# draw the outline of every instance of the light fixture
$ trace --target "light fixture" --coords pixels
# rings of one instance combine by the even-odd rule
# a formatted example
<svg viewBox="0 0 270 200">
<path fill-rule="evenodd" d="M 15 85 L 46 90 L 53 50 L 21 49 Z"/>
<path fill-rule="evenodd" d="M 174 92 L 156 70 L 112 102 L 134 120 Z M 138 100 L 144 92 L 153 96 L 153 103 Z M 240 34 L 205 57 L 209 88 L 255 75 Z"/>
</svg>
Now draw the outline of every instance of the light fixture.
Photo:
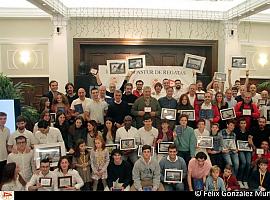
<svg viewBox="0 0 270 200">
<path fill-rule="evenodd" d="M 259 61 L 258 59 L 259 65 L 260 63 L 263 67 L 268 61 L 268 58 L 266 57 L 268 57 L 266 53 L 260 53 L 259 56 Z"/>
<path fill-rule="evenodd" d="M 20 60 L 25 66 L 28 62 L 29 64 L 30 58 L 30 52 L 26 50 L 22 51 L 20 53 Z"/>
<path fill-rule="evenodd" d="M 45 3 L 41 4 L 44 6 L 47 4 Z"/>
</svg>

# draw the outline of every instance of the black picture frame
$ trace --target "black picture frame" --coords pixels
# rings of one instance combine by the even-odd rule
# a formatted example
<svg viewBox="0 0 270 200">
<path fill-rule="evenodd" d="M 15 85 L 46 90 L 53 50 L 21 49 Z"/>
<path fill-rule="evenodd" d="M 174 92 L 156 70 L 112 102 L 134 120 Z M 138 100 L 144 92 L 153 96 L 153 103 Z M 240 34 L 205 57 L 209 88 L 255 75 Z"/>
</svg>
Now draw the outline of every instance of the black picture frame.
<svg viewBox="0 0 270 200">
<path fill-rule="evenodd" d="M 246 57 L 237 56 L 233 56 L 232 59 L 232 68 L 246 68 Z"/>
<path fill-rule="evenodd" d="M 58 188 L 65 188 L 69 186 L 70 187 L 72 187 L 72 176 L 65 176 L 61 177 L 58 177 Z"/>
<path fill-rule="evenodd" d="M 39 179 L 39 183 L 40 183 L 42 187 L 52 187 L 52 178 L 48 177 L 40 177 Z"/>
<path fill-rule="evenodd" d="M 170 144 L 173 144 L 173 142 L 162 142 L 158 143 L 158 154 L 168 154 L 168 148 Z"/>
</svg>

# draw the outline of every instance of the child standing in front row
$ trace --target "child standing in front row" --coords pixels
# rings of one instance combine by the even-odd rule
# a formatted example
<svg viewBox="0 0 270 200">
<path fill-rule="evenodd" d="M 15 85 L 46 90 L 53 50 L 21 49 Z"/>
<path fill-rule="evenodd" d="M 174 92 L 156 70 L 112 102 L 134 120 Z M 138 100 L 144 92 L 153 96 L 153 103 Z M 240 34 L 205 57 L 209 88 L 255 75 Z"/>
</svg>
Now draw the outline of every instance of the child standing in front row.
<svg viewBox="0 0 270 200">
<path fill-rule="evenodd" d="M 84 186 L 80 189 L 83 190 L 90 190 L 90 182 L 92 182 L 91 178 L 90 165 L 90 154 L 86 148 L 86 145 L 84 140 L 83 139 L 79 139 L 77 142 L 75 149 L 75 152 L 73 158 L 73 164 L 76 169 L 79 173 L 84 182 Z"/>
<path fill-rule="evenodd" d="M 211 167 L 210 171 L 210 175 L 207 177 L 206 182 L 206 186 L 205 191 L 226 191 L 224 183 L 222 178 L 219 177 L 220 172 L 220 168 L 216 165 L 215 165 Z"/>
<path fill-rule="evenodd" d="M 93 149 L 91 151 L 90 156 L 92 171 L 93 187 L 93 191 L 95 191 L 97 190 L 98 180 L 101 179 L 104 187 L 104 189 L 107 185 L 106 181 L 107 177 L 107 168 L 110 160 L 109 159 L 109 153 L 107 149 L 105 147 L 105 143 L 102 137 L 98 135 L 95 139 L 94 141 L 95 145 Z"/>
</svg>

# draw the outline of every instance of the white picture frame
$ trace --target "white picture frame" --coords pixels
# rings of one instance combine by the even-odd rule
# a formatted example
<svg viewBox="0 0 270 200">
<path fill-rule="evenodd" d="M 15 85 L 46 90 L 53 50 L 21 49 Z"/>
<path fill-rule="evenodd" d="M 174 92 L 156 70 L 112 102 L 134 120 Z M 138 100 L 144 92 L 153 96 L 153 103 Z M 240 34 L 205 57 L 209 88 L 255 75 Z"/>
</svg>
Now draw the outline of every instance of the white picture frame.
<svg viewBox="0 0 270 200">
<path fill-rule="evenodd" d="M 260 155 L 264 154 L 264 149 L 258 148 L 256 150 L 256 154 Z"/>
<path fill-rule="evenodd" d="M 128 69 L 131 70 L 141 69 L 145 68 L 146 64 L 146 62 L 145 55 L 137 55 L 135 56 L 131 56 L 127 57 L 127 59 Z"/>
<path fill-rule="evenodd" d="M 55 123 L 56 121 L 56 113 L 50 113 L 50 115 L 51 123 Z"/>
<path fill-rule="evenodd" d="M 118 149 L 119 148 L 119 144 L 105 144 L 105 146 L 107 149 L 110 155 L 111 155 L 111 154 L 114 149 Z"/>
<path fill-rule="evenodd" d="M 125 76 L 127 73 L 127 61 L 125 60 L 107 60 L 107 65 L 108 71 L 110 75 L 120 75 Z"/>
<path fill-rule="evenodd" d="M 195 110 L 180 110 L 179 114 L 180 112 L 180 115 L 184 114 L 188 116 L 188 121 L 195 121 Z"/>
<path fill-rule="evenodd" d="M 243 116 L 251 116 L 252 112 L 251 114 L 251 109 L 243 109 L 242 112 Z"/>
<path fill-rule="evenodd" d="M 213 148 L 213 137 L 211 136 L 199 136 L 197 139 L 197 147 L 202 148 Z"/>
<path fill-rule="evenodd" d="M 236 150 L 237 149 L 235 140 L 233 139 L 223 139 L 223 150 Z"/>
<path fill-rule="evenodd" d="M 205 93 L 196 93 L 197 100 L 200 101 L 204 101 L 205 98 L 204 97 Z"/>
<path fill-rule="evenodd" d="M 240 56 L 232 56 L 232 68 L 246 68 L 247 64 L 246 61 L 246 57 Z"/>
<path fill-rule="evenodd" d="M 183 175 L 183 170 L 173 169 L 165 169 L 164 176 L 164 182 L 169 183 L 182 183 Z"/>
<path fill-rule="evenodd" d="M 40 161 L 45 158 L 48 158 L 50 162 L 50 167 L 56 167 L 61 156 L 65 156 L 66 154 L 66 152 L 64 142 L 57 142 L 59 143 L 42 144 L 34 145 L 34 159 L 36 164 L 36 168 L 39 169 L 40 167 Z"/>
<path fill-rule="evenodd" d="M 135 138 L 126 138 L 124 139 L 120 139 L 120 150 L 132 150 L 136 149 L 136 145 Z"/>
<path fill-rule="evenodd" d="M 99 70 L 95 68 L 91 68 L 90 71 L 91 74 L 96 75 L 97 75 L 98 71 Z"/>
<path fill-rule="evenodd" d="M 267 124 L 270 124 L 270 106 L 266 106 L 264 110 L 264 116 L 266 119 Z"/>
<path fill-rule="evenodd" d="M 177 111 L 176 109 L 162 108 L 161 113 L 161 119 L 174 120 L 176 120 L 176 115 Z"/>
<path fill-rule="evenodd" d="M 222 82 L 226 82 L 226 73 L 219 72 L 215 72 L 214 75 L 216 81 Z"/>
<path fill-rule="evenodd" d="M 253 152 L 252 147 L 250 147 L 248 141 L 238 140 L 237 141 L 237 147 L 239 151 L 248 151 L 252 152 L 252 150 Z"/>
<path fill-rule="evenodd" d="M 174 142 L 162 142 L 158 143 L 158 154 L 168 154 L 168 148 L 170 144 L 174 144 Z"/>
<path fill-rule="evenodd" d="M 236 118 L 235 110 L 233 106 L 232 108 L 228 108 L 220 110 L 220 115 L 222 120 L 225 120 L 232 119 Z"/>
<path fill-rule="evenodd" d="M 141 157 L 142 155 L 142 149 L 143 145 L 139 145 L 138 148 L 138 152 L 137 153 L 138 157 Z M 151 156 L 152 158 L 155 154 L 155 147 L 152 146 L 151 152 Z"/>
<path fill-rule="evenodd" d="M 188 68 L 193 70 L 198 73 L 202 73 L 203 71 L 206 59 L 206 57 L 204 57 L 196 55 L 189 54 L 185 54 L 184 62 L 183 66 L 184 68 Z"/>
</svg>

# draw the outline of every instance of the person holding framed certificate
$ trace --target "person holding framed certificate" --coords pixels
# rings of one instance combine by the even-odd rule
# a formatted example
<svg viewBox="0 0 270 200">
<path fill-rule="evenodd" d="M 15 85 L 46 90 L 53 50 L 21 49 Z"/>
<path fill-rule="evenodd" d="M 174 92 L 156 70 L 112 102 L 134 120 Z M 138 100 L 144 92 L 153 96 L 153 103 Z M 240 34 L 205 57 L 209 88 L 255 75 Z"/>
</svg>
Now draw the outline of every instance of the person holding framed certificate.
<svg viewBox="0 0 270 200">
<path fill-rule="evenodd" d="M 40 170 L 38 174 L 34 173 L 30 180 L 26 185 L 26 191 L 52 191 L 54 190 L 55 176 L 53 172 L 51 171 L 50 170 L 50 163 L 49 159 L 42 159 L 40 162 Z"/>
<path fill-rule="evenodd" d="M 251 97 L 251 93 L 250 92 L 246 92 L 244 95 L 244 100 L 237 103 L 235 107 L 235 111 L 236 115 L 237 118 L 242 117 L 244 117 L 246 121 L 247 125 L 246 128 L 249 129 L 253 125 L 255 125 L 255 120 L 256 120 L 260 117 L 260 113 L 258 109 L 256 104 L 252 103 Z"/>
<path fill-rule="evenodd" d="M 74 169 L 72 169 L 72 167 L 68 157 L 66 156 L 62 156 L 59 161 L 58 164 L 58 169 L 57 167 L 54 171 L 56 177 L 54 185 L 54 190 L 57 191 L 73 191 L 80 190 L 80 189 L 84 184 L 84 183 L 81 177 L 78 172 Z"/>
</svg>

